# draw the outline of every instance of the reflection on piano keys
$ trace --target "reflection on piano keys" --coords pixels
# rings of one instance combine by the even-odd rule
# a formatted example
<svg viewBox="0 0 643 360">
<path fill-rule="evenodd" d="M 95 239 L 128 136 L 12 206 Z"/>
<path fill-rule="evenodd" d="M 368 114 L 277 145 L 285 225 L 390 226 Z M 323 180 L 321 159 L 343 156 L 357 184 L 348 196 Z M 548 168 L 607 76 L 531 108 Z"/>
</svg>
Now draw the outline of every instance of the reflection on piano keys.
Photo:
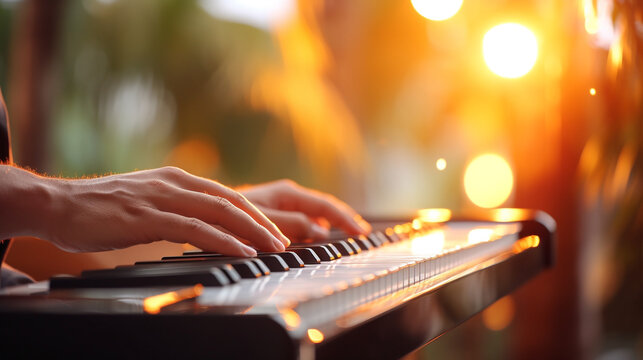
<svg viewBox="0 0 643 360">
<path fill-rule="evenodd" d="M 552 261 L 552 240 L 555 224 L 546 214 L 528 211 L 505 209 L 466 219 L 452 219 L 448 210 L 426 210 L 418 217 L 405 222 L 379 221 L 374 223 L 374 232 L 366 237 L 335 236 L 328 243 L 296 245 L 282 253 L 261 253 L 254 259 L 232 258 L 218 254 L 190 252 L 180 256 L 104 270 L 85 271 L 78 277 L 55 277 L 49 282 L 7 290 L 0 300 L 0 312 L 4 319 L 1 332 L 14 351 L 29 339 L 16 335 L 26 330 L 52 353 L 72 355 L 82 347 L 85 356 L 97 352 L 93 346 L 107 331 L 111 339 L 136 340 L 135 348 L 149 356 L 207 356 L 212 352 L 220 357 L 307 358 L 396 358 L 414 350 L 475 314 L 550 265 Z M 83 345 L 72 349 L 60 346 L 60 337 L 78 338 Z M 133 355 L 118 347 L 109 349 L 110 356 Z M 93 326 L 79 333 L 71 331 L 90 324 L 100 324 L 100 330 Z M 70 326 L 61 332 L 55 325 L 62 323 Z M 30 347 L 28 351 L 39 353 L 39 347 Z"/>
</svg>

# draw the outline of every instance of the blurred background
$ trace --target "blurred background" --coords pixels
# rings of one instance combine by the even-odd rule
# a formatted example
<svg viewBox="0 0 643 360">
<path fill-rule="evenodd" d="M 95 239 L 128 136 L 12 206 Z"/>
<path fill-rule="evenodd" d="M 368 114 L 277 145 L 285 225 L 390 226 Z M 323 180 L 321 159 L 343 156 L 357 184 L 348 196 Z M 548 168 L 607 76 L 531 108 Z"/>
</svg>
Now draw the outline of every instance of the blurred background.
<svg viewBox="0 0 643 360">
<path fill-rule="evenodd" d="M 445 207 L 459 210 L 500 206 L 544 209 L 559 222 L 556 266 L 427 347 L 410 354 L 408 359 L 441 358 L 554 358 L 643 359 L 643 4 L 636 0 L 379 0 L 261 0 L 92 0 L 72 1 L 0 0 L 0 82 L 11 118 L 15 163 L 50 175 L 76 177 L 172 165 L 234 186 L 289 177 L 304 185 L 336 194 L 366 215 L 392 215 L 428 207 Z M 96 254 L 67 254 L 41 240 L 22 238 L 15 241 L 6 261 L 40 280 L 57 273 L 78 273 L 81 269 L 105 267 L 182 252 L 182 245 L 161 243 Z"/>
</svg>

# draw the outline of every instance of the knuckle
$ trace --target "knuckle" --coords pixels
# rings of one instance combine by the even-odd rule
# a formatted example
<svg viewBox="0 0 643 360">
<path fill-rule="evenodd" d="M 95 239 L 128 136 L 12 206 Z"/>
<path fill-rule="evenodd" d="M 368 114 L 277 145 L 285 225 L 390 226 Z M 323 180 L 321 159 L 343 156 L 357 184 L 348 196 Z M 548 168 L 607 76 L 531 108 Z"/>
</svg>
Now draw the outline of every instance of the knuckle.
<svg viewBox="0 0 643 360">
<path fill-rule="evenodd" d="M 147 186 L 155 191 L 163 191 L 168 190 L 169 186 L 165 181 L 158 179 L 152 179 L 147 181 Z"/>
<path fill-rule="evenodd" d="M 204 229 L 204 223 L 198 219 L 196 218 L 189 218 L 185 221 L 185 225 L 189 232 L 202 232 Z"/>
<path fill-rule="evenodd" d="M 240 193 L 236 191 L 232 191 L 229 197 L 230 197 L 232 201 L 237 202 L 235 203 L 246 204 L 250 202 Z"/>
<path fill-rule="evenodd" d="M 234 206 L 228 199 L 227 199 L 223 197 L 215 196 L 213 202 L 214 200 L 215 205 L 223 210 L 229 210 L 235 207 Z"/>
<path fill-rule="evenodd" d="M 185 171 L 177 167 L 171 166 L 166 166 L 160 169 L 162 173 L 170 178 L 177 178 L 185 175 L 186 173 Z"/>
<path fill-rule="evenodd" d="M 144 216 L 145 212 L 145 208 L 136 203 L 132 202 L 125 202 L 123 205 L 123 212 L 126 214 L 135 218 L 140 218 Z"/>
<path fill-rule="evenodd" d="M 299 187 L 299 186 L 297 183 L 290 179 L 282 179 L 277 181 L 277 185 L 281 188 L 285 190 L 293 190 Z"/>
</svg>

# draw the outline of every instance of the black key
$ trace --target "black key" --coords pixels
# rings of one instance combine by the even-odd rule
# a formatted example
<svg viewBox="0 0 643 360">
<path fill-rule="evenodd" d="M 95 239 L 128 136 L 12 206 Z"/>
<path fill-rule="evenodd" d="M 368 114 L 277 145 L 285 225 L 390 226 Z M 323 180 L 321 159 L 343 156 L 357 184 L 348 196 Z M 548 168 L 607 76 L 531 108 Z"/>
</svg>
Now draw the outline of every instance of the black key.
<svg viewBox="0 0 643 360">
<path fill-rule="evenodd" d="M 375 236 L 381 240 L 382 244 L 388 244 L 392 242 L 388 239 L 388 238 L 383 232 L 379 231 L 377 231 L 376 233 L 375 231 Z"/>
<path fill-rule="evenodd" d="M 292 245 L 288 248 L 290 249 L 295 248 L 307 248 L 315 252 L 321 261 L 330 261 L 335 260 L 334 256 L 326 247 L 318 245 Z"/>
<path fill-rule="evenodd" d="M 281 272 L 289 271 L 290 269 L 284 260 L 280 257 L 274 254 L 267 254 L 263 255 L 258 255 L 257 258 L 261 260 L 268 268 L 270 271 Z"/>
<path fill-rule="evenodd" d="M 153 261 L 139 262 L 135 263 L 134 267 L 151 267 L 166 268 L 170 267 L 179 268 L 194 268 L 217 267 L 221 268 L 229 265 L 233 267 L 233 268 L 241 278 L 257 278 L 263 276 L 263 271 L 260 270 L 254 262 L 247 258 L 233 258 L 219 257 L 214 259 L 206 258 L 198 258 L 184 259 L 186 258 L 173 259 L 162 261 Z M 86 276 L 85 271 L 82 276 Z M 115 269 L 119 269 L 122 267 L 118 267 Z"/>
<path fill-rule="evenodd" d="M 375 248 L 380 247 L 383 245 L 381 240 L 375 234 L 375 232 L 370 233 L 372 234 L 367 235 L 367 238 Z"/>
<path fill-rule="evenodd" d="M 357 254 L 361 253 L 362 249 L 361 248 L 353 238 L 349 238 L 345 240 L 348 245 L 352 247 L 355 253 L 356 254 Z"/>
<path fill-rule="evenodd" d="M 357 236 L 359 237 L 353 239 L 358 245 L 362 250 L 367 251 L 375 247 L 373 245 L 365 236 L 361 235 Z"/>
<path fill-rule="evenodd" d="M 180 260 L 184 259 L 188 260 L 190 259 L 211 258 L 221 258 L 225 257 L 227 258 L 231 258 L 231 257 L 216 253 L 194 253 L 192 254 L 186 254 L 178 256 L 168 256 L 162 257 L 162 260 Z"/>
<path fill-rule="evenodd" d="M 325 244 L 320 244 L 320 246 L 327 248 L 332 255 L 337 259 L 341 258 L 342 256 L 341 252 L 332 244 L 331 243 L 327 243 Z"/>
<path fill-rule="evenodd" d="M 321 263 L 321 261 L 318 255 L 312 250 L 308 248 L 298 248 L 290 246 L 287 250 L 296 253 L 304 263 L 305 264 L 317 264 Z"/>
<path fill-rule="evenodd" d="M 110 272 L 121 271 L 125 273 L 135 271 L 138 269 L 144 269 L 149 272 L 158 271 L 162 271 L 169 268 L 181 269 L 207 269 L 211 267 L 216 267 L 225 273 L 231 283 L 236 283 L 242 278 L 249 278 L 253 279 L 262 275 L 253 262 L 243 259 L 234 258 L 221 260 L 217 259 L 204 259 L 153 261 L 141 261 L 137 262 L 133 265 L 118 266 L 111 270 L 95 270 L 83 271 L 81 276 L 86 277 L 92 277 L 109 276 Z"/>
<path fill-rule="evenodd" d="M 95 277 L 52 277 L 50 280 L 50 289 L 91 288 L 116 288 L 139 287 L 174 286 L 184 286 L 200 284 L 204 286 L 224 286 L 229 284 L 230 282 L 224 272 L 220 269 L 216 267 L 211 267 L 207 269 L 173 268 L 169 268 L 162 272 L 157 271 L 147 272 L 139 270 L 131 272 L 119 270 L 115 271 L 111 274 L 105 273 Z"/>
<path fill-rule="evenodd" d="M 258 255 L 275 255 L 281 257 L 290 268 L 300 268 L 305 266 L 303 260 L 295 253 L 291 251 L 287 251 L 283 252 L 275 253 L 259 252 Z"/>
<path fill-rule="evenodd" d="M 385 234 L 388 238 L 390 242 L 395 243 L 401 241 L 401 239 L 397 233 L 391 228 L 387 228 L 385 231 Z"/>
<path fill-rule="evenodd" d="M 253 261 L 257 267 L 263 274 L 264 275 L 268 275 L 270 274 L 270 270 L 260 259 L 254 258 L 250 258 L 247 260 Z"/>
<path fill-rule="evenodd" d="M 332 245 L 339 250 L 340 254 L 344 256 L 350 256 L 355 254 L 353 247 L 343 240 L 339 240 L 332 243 Z"/>
</svg>

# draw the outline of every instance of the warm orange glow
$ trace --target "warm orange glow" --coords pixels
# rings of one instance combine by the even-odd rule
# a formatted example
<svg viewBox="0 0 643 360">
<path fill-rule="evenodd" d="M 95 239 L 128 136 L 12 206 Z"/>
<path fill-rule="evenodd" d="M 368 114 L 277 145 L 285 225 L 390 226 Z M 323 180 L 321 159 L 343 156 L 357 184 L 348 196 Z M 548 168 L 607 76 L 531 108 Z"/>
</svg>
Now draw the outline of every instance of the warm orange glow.
<svg viewBox="0 0 643 360">
<path fill-rule="evenodd" d="M 310 341 L 316 344 L 321 343 L 324 339 L 324 335 L 320 330 L 313 328 L 307 330 L 308 338 L 309 336 Z"/>
<path fill-rule="evenodd" d="M 484 228 L 477 228 L 470 230 L 467 240 L 469 244 L 475 244 L 483 242 L 490 241 L 494 233 L 494 229 Z"/>
<path fill-rule="evenodd" d="M 422 228 L 422 224 L 420 220 L 418 219 L 414 219 L 412 222 L 412 228 L 415 230 L 420 230 Z"/>
<path fill-rule="evenodd" d="M 538 57 L 538 43 L 534 34 L 528 29 L 520 24 L 510 23 L 505 23 L 494 27 L 487 32 L 483 39 L 483 55 L 486 63 L 492 72 L 502 77 L 509 78 L 517 78 L 522 76 L 529 72 L 533 67 Z"/>
<path fill-rule="evenodd" d="M 590 88 L 589 92 L 591 96 L 592 94 L 592 96 L 596 95 L 596 89 L 594 88 Z"/>
<path fill-rule="evenodd" d="M 476 205 L 485 208 L 491 208 L 499 206 L 507 200 L 513 189 L 513 174 L 510 166 L 503 158 L 495 154 L 485 154 L 475 158 L 467 167 L 465 172 L 464 181 L 465 192 L 471 201 Z"/>
<path fill-rule="evenodd" d="M 359 171 L 365 162 L 363 139 L 357 121 L 347 106 L 343 97 L 325 78 L 329 59 L 328 49 L 321 36 L 317 31 L 317 26 L 312 26 L 303 19 L 299 18 L 277 29 L 276 37 L 284 67 L 267 68 L 254 80 L 250 95 L 251 104 L 256 108 L 272 112 L 291 127 L 295 144 L 302 161 L 316 163 L 312 169 L 320 178 L 329 177 L 344 164 L 346 169 Z M 311 4 L 302 6 L 315 6 Z"/>
<path fill-rule="evenodd" d="M 623 61 L 623 47 L 621 42 L 621 38 L 617 38 L 611 45 L 608 53 L 610 62 L 609 63 L 609 68 L 612 76 L 622 67 Z"/>
<path fill-rule="evenodd" d="M 422 256 L 430 256 L 438 254 L 444 249 L 445 238 L 445 234 L 443 230 L 435 230 L 437 231 L 432 231 L 425 235 L 414 238 L 411 243 L 411 251 L 413 255 Z"/>
<path fill-rule="evenodd" d="M 593 4 L 593 0 L 583 0 L 583 11 L 585 19 L 585 29 L 587 33 L 592 35 L 597 33 L 599 29 L 599 23 L 597 13 L 595 9 Z"/>
<path fill-rule="evenodd" d="M 181 301 L 199 296 L 202 293 L 203 287 L 200 283 L 195 286 L 188 288 L 170 292 L 148 297 L 143 300 L 143 308 L 146 313 L 152 314 L 156 314 L 160 312 L 161 308 Z"/>
<path fill-rule="evenodd" d="M 291 330 L 297 328 L 301 323 L 301 319 L 298 313 L 297 312 L 290 308 L 286 308 L 284 309 L 279 309 L 279 312 L 287 327 Z"/>
<path fill-rule="evenodd" d="M 513 298 L 510 296 L 505 296 L 483 311 L 482 318 L 484 324 L 489 330 L 498 331 L 504 329 L 509 326 L 513 319 L 515 314 L 515 304 Z"/>
<path fill-rule="evenodd" d="M 424 222 L 437 223 L 450 221 L 452 213 L 449 209 L 433 208 L 435 209 L 424 209 L 418 210 L 418 219 Z"/>
<path fill-rule="evenodd" d="M 193 174 L 207 177 L 214 176 L 219 166 L 220 160 L 219 152 L 212 142 L 204 138 L 195 138 L 183 141 L 173 148 L 164 161 L 165 165 L 177 166 Z"/>
<path fill-rule="evenodd" d="M 462 6 L 463 0 L 411 0 L 412 5 L 418 13 L 429 20 L 440 21 L 448 19 L 454 16 Z"/>
<path fill-rule="evenodd" d="M 533 235 L 521 239 L 515 243 L 514 242 L 513 249 L 515 253 L 519 253 L 530 248 L 534 248 L 539 246 L 540 242 L 540 240 L 539 236 Z"/>
<path fill-rule="evenodd" d="M 490 213 L 492 220 L 498 222 L 506 222 L 519 221 L 525 219 L 529 215 L 528 211 L 524 209 L 508 208 L 502 208 L 500 209 L 495 209 L 492 211 Z"/>
<path fill-rule="evenodd" d="M 442 171 L 446 169 L 447 163 L 445 159 L 443 158 L 439 158 L 436 162 L 436 168 L 440 171 Z"/>
</svg>

